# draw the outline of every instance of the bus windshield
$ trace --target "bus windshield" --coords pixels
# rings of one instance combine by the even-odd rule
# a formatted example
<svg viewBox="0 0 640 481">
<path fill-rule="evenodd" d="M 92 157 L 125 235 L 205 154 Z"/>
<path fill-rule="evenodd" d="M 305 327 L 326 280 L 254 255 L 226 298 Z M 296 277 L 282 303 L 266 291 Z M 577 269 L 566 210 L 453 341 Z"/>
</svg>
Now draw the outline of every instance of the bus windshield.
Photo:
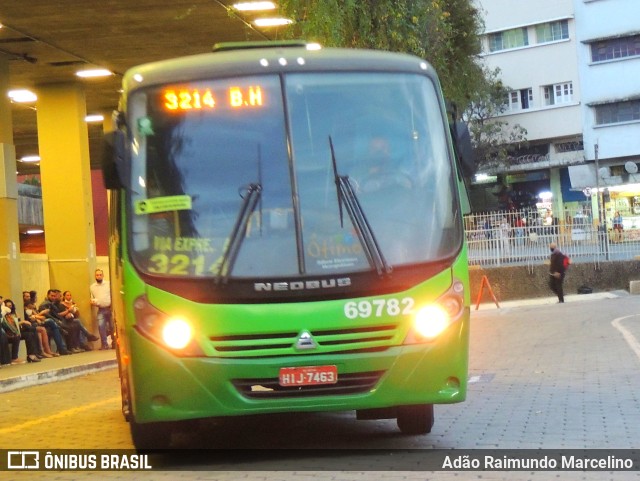
<svg viewBox="0 0 640 481">
<path fill-rule="evenodd" d="M 132 93 L 128 104 L 131 156 L 129 195 L 130 241 L 133 262 L 141 272 L 154 275 L 222 279 L 341 274 L 399 268 L 454 256 L 462 244 L 462 229 L 452 163 L 437 88 L 428 77 L 411 73 L 334 72 L 330 73 L 298 73 L 228 78 L 149 87 Z"/>
</svg>

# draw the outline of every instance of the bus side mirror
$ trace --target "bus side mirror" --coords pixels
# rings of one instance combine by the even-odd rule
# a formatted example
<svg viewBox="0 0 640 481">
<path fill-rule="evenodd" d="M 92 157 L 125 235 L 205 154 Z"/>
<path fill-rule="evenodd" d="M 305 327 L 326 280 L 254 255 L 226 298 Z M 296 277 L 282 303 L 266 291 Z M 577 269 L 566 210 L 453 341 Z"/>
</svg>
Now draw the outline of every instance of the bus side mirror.
<svg viewBox="0 0 640 481">
<path fill-rule="evenodd" d="M 118 130 L 110 132 L 106 133 L 104 137 L 104 146 L 102 163 L 103 179 L 106 189 L 113 189 L 115 190 L 124 188 L 124 179 L 125 139 L 124 131 Z"/>
<path fill-rule="evenodd" d="M 471 178 L 476 172 L 476 167 L 474 150 L 472 145 L 470 132 L 466 123 L 461 121 L 457 121 L 451 125 L 451 129 L 455 147 L 458 165 L 462 175 L 467 178 Z"/>
</svg>

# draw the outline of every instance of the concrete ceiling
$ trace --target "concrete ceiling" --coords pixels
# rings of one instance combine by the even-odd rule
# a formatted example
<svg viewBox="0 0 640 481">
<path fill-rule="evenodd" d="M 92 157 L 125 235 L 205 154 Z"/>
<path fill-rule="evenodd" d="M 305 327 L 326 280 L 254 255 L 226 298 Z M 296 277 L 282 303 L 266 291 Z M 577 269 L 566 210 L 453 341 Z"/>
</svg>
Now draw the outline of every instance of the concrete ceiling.
<svg viewBox="0 0 640 481">
<path fill-rule="evenodd" d="M 131 67 L 143 63 L 180 56 L 208 52 L 215 43 L 227 41 L 266 40 L 277 37 L 277 30 L 255 28 L 250 23 L 258 14 L 230 15 L 229 7 L 233 1 L 203 0 L 0 0 L 0 54 L 9 58 L 9 89 L 25 88 L 37 90 L 38 85 L 57 82 L 81 82 L 86 92 L 87 113 L 110 111 L 116 109 L 122 74 Z M 12 104 L 13 138 L 17 158 L 38 152 L 38 139 L 36 123 L 36 104 Z M 92 167 L 100 166 L 102 125 L 89 125 L 89 140 Z M 79 80 L 75 71 L 90 67 L 103 67 L 116 74 L 105 79 Z M 34 173 L 39 170 L 36 165 L 17 162 L 19 173 Z"/>
</svg>

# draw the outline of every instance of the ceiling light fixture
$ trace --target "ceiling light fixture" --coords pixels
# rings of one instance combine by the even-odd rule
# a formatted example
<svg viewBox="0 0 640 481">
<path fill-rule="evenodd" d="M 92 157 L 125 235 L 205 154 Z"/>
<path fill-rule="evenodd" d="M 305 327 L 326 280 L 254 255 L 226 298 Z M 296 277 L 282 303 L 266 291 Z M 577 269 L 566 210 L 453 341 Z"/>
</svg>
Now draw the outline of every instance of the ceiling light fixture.
<svg viewBox="0 0 640 481">
<path fill-rule="evenodd" d="M 104 77 L 113 75 L 113 73 L 106 69 L 89 69 L 85 70 L 81 70 L 76 72 L 76 76 L 83 78 L 89 78 Z"/>
<path fill-rule="evenodd" d="M 254 11 L 271 10 L 276 8 L 275 3 L 268 1 L 253 1 L 251 2 L 243 2 L 237 3 L 232 5 L 233 8 L 239 11 Z"/>
<path fill-rule="evenodd" d="M 293 23 L 293 20 L 285 18 L 279 17 L 278 18 L 274 17 L 275 18 L 260 18 L 253 21 L 254 24 L 259 27 L 269 27 L 289 25 Z"/>
<path fill-rule="evenodd" d="M 44 230 L 40 229 L 30 229 L 26 231 L 26 234 L 31 235 L 41 234 L 44 233 Z"/>
<path fill-rule="evenodd" d="M 10 99 L 14 102 L 20 103 L 35 102 L 37 99 L 37 95 L 33 92 L 29 90 L 25 89 L 18 89 L 16 90 L 12 90 L 8 91 L 8 95 Z"/>
<path fill-rule="evenodd" d="M 89 123 L 92 122 L 101 122 L 104 120 L 104 116 L 100 114 L 90 114 L 92 115 L 87 115 L 84 120 Z"/>
<path fill-rule="evenodd" d="M 26 155 L 28 156 L 24 156 L 19 159 L 20 162 L 39 162 L 41 159 L 42 158 L 38 155 Z"/>
</svg>

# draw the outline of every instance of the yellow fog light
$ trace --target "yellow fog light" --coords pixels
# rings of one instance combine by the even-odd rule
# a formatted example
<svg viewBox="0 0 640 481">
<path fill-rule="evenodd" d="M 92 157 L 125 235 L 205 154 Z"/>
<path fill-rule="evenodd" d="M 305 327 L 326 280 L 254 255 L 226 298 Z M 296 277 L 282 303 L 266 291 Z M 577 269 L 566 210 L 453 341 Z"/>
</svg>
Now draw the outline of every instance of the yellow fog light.
<svg viewBox="0 0 640 481">
<path fill-rule="evenodd" d="M 192 336 L 192 330 L 190 324 L 182 319 L 171 319 L 163 326 L 162 333 L 162 339 L 167 346 L 173 349 L 183 349 L 191 342 Z"/>
<path fill-rule="evenodd" d="M 426 339 L 434 339 L 446 329 L 450 322 L 449 316 L 443 308 L 437 305 L 432 305 L 421 308 L 416 314 L 414 324 L 415 330 L 418 335 Z"/>
</svg>

